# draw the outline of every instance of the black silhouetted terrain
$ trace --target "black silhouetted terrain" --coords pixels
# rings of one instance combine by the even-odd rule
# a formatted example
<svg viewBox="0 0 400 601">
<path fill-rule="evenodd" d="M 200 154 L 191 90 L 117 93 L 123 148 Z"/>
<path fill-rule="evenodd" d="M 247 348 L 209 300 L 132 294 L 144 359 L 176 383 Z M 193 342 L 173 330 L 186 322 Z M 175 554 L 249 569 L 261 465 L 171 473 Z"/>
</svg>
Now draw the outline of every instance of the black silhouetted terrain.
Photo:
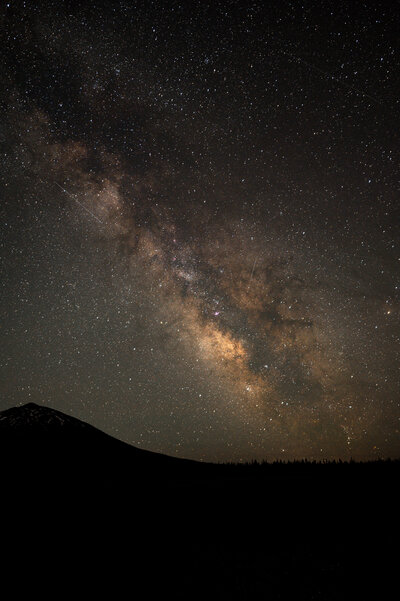
<svg viewBox="0 0 400 601">
<path fill-rule="evenodd" d="M 397 573 L 398 510 L 397 493 L 399 462 L 315 464 L 298 462 L 289 464 L 213 465 L 173 458 L 139 449 L 119 441 L 89 425 L 55 410 L 30 404 L 0 413 L 1 493 L 1 534 L 8 567 L 17 572 L 13 587 L 23 581 L 45 587 L 50 575 L 62 584 L 63 592 L 92 598 L 100 594 L 113 599 L 119 593 L 137 599 L 154 598 L 239 600 L 256 599 L 325 600 L 362 599 L 371 594 L 378 599 L 387 599 L 388 590 Z M 19 568 L 22 557 L 27 557 L 22 581 Z M 13 502 L 5 508 L 7 498 Z"/>
<path fill-rule="evenodd" d="M 399 461 L 380 461 L 360 463 L 352 462 L 340 462 L 320 463 L 303 461 L 284 463 L 219 464 L 205 463 L 173 457 L 140 449 L 118 440 L 88 424 L 54 409 L 32 403 L 22 406 L 9 409 L 0 413 L 0 450 L 2 457 L 7 458 L 3 465 L 3 475 L 23 483 L 25 478 L 41 480 L 42 484 L 69 484 L 78 483 L 82 486 L 117 486 L 126 489 L 135 488 L 138 480 L 181 482 L 208 482 L 214 486 L 229 486 L 230 482 L 245 481 L 260 485 L 267 484 L 271 480 L 315 478 L 366 478 L 383 477 L 399 471 Z"/>
<path fill-rule="evenodd" d="M 126 486 L 133 485 L 137 479 L 155 479 L 196 477 L 198 470 L 203 468 L 203 464 L 139 449 L 116 439 L 88 424 L 59 411 L 32 403 L 9 409 L 0 413 L 0 452 L 7 460 L 4 469 L 8 469 L 8 476 L 17 480 L 27 477 L 54 484 L 78 482 L 87 486 L 94 485 L 120 484 Z"/>
</svg>

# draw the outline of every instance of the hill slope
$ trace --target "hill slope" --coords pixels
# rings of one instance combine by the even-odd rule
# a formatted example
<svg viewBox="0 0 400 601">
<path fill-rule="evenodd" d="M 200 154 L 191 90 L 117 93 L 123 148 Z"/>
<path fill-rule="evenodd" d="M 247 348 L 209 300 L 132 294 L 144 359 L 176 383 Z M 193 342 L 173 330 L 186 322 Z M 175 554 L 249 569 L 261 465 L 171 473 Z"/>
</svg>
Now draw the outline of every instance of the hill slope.
<svg viewBox="0 0 400 601">
<path fill-rule="evenodd" d="M 153 479 L 169 479 L 191 477 L 202 471 L 203 465 L 193 461 L 175 458 L 153 452 L 142 450 L 116 439 L 88 424 L 54 409 L 30 403 L 23 406 L 9 409 L 0 413 L 0 455 L 8 459 L 3 465 L 3 475 L 18 481 L 23 478 L 57 481 L 63 481 L 71 479 L 91 484 L 131 482 L 138 478 Z"/>
</svg>

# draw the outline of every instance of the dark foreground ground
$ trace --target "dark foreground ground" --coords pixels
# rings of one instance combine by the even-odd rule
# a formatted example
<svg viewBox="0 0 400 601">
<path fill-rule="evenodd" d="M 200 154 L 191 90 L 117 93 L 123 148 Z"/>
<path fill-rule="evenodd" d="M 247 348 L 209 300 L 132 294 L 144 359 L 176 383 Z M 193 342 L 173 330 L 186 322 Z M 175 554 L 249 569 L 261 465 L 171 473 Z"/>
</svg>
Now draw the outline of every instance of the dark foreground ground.
<svg viewBox="0 0 400 601">
<path fill-rule="evenodd" d="M 2 511 L 3 578 L 12 573 L 13 590 L 18 598 L 21 593 L 52 591 L 54 579 L 64 593 L 92 598 L 101 593 L 108 598 L 150 599 L 168 595 L 175 599 L 363 599 L 372 594 L 375 599 L 390 599 L 389 590 L 398 580 L 398 497 L 393 482 L 338 482 L 322 484 L 317 481 L 271 482 L 266 485 L 252 485 L 244 481 L 214 485 L 199 481 L 183 486 L 171 486 L 154 482 L 139 483 L 129 494 L 73 489 L 64 492 L 30 485 L 29 490 L 20 490 L 13 506 Z"/>
<path fill-rule="evenodd" d="M 122 444 L 85 425 L 78 427 L 74 420 L 57 431 L 47 413 L 43 430 L 43 413 L 31 409 L 29 420 L 9 421 L 10 415 L 0 414 L 0 448 L 2 453 L 1 554 L 3 587 L 10 581 L 14 599 L 23 596 L 96 598 L 100 594 L 108 598 L 151 599 L 169 596 L 175 599 L 305 599 L 391 599 L 390 588 L 397 581 L 399 528 L 397 487 L 399 476 L 399 462 L 312 465 L 304 464 L 265 466 L 207 466 L 155 456 Z M 34 434 L 37 430 L 36 413 L 40 416 L 40 435 Z"/>
</svg>

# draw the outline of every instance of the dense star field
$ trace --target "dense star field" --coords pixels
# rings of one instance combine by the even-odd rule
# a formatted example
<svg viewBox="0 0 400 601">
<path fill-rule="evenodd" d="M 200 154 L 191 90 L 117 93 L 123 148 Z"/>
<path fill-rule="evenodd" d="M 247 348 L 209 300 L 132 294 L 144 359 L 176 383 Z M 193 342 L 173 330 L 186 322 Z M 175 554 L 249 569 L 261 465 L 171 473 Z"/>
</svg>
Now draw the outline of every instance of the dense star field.
<svg viewBox="0 0 400 601">
<path fill-rule="evenodd" d="M 31 401 L 70 413 L 123 440 L 146 449 L 189 458 L 217 461 L 398 457 L 400 449 L 399 350 L 400 251 L 399 246 L 399 112 L 400 106 L 399 3 L 361 2 L 128 2 L 9 1 L 1 6 L 1 128 L 0 132 L 1 264 L 1 410 Z"/>
</svg>

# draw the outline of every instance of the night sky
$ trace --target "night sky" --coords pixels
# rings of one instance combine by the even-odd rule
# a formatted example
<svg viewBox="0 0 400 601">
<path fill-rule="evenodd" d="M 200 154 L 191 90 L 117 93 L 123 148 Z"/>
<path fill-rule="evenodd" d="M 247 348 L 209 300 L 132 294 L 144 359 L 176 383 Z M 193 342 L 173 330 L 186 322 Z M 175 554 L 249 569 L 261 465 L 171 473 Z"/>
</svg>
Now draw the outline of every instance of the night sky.
<svg viewBox="0 0 400 601">
<path fill-rule="evenodd" d="M 61 410 L 141 448 L 187 458 L 222 461 L 399 457 L 400 446 L 399 309 L 400 287 L 399 210 L 400 2 L 150 2 L 9 1 L 1 4 L 0 116 L 1 306 L 0 410 L 32 401 Z"/>
</svg>

